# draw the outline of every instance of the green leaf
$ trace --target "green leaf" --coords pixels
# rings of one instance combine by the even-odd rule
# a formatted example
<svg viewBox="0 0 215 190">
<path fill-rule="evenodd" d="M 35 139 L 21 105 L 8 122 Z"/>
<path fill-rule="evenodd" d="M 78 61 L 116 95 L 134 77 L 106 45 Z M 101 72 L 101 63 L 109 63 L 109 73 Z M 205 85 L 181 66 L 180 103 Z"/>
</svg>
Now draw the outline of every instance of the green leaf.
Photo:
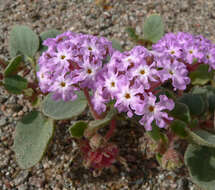
<svg viewBox="0 0 215 190">
<path fill-rule="evenodd" d="M 62 33 L 61 32 L 55 29 L 50 29 L 50 30 L 43 32 L 40 34 L 41 43 L 40 44 L 40 53 L 41 53 L 47 50 L 48 48 L 46 46 L 42 45 L 43 41 L 49 38 L 54 38 L 58 35 Z"/>
<path fill-rule="evenodd" d="M 194 94 L 198 94 L 205 95 L 206 97 L 206 99 L 208 104 L 208 108 L 210 112 L 214 112 L 215 108 L 215 88 L 211 86 L 206 86 L 202 87 L 198 86 L 196 86 L 192 89 L 192 93 Z"/>
<path fill-rule="evenodd" d="M 196 145 L 190 144 L 187 149 L 184 157 L 185 163 L 188 168 L 192 181 L 198 185 L 205 190 L 214 190 L 215 184 L 215 149 L 213 148 L 204 147 Z"/>
<path fill-rule="evenodd" d="M 15 94 L 19 94 L 22 93 L 23 90 L 27 88 L 28 84 L 27 80 L 24 78 L 18 75 L 11 75 L 13 76 L 8 76 L 4 78 L 4 86 L 8 92 Z"/>
<path fill-rule="evenodd" d="M 9 49 L 11 57 L 13 57 L 17 55 L 18 53 L 22 53 L 24 55 L 28 57 L 33 57 L 36 53 L 39 47 L 39 39 L 37 35 L 28 27 L 26 26 L 21 26 L 17 25 L 13 27 L 10 33 L 9 42 Z"/>
<path fill-rule="evenodd" d="M 160 129 L 153 121 L 152 126 L 152 130 L 151 131 L 147 131 L 147 133 L 153 140 L 158 141 L 162 138 L 161 137 Z"/>
<path fill-rule="evenodd" d="M 199 122 L 199 120 L 195 118 L 194 120 L 193 118 L 189 124 L 189 127 L 192 128 L 196 128 L 198 126 Z"/>
<path fill-rule="evenodd" d="M 162 165 L 162 155 L 159 153 L 156 154 L 156 159 L 160 166 Z"/>
<path fill-rule="evenodd" d="M 135 29 L 131 27 L 127 27 L 129 28 L 126 28 L 126 32 L 127 32 L 129 37 L 134 40 L 137 41 L 139 38 L 137 34 L 136 33 Z"/>
<path fill-rule="evenodd" d="M 202 97 L 201 95 L 197 94 L 185 94 L 178 100 L 181 102 L 187 105 L 190 111 L 191 115 L 196 115 L 198 116 L 204 113 L 206 109 L 206 106 L 205 101 Z"/>
<path fill-rule="evenodd" d="M 169 98 L 173 99 L 174 101 L 176 99 L 175 94 L 170 90 L 166 88 L 162 87 L 159 87 L 155 88 L 155 91 L 157 91 L 156 96 L 158 99 L 160 95 L 165 95 Z"/>
<path fill-rule="evenodd" d="M 175 106 L 173 110 L 170 113 L 171 117 L 172 115 L 173 117 L 183 121 L 187 123 L 189 123 L 191 119 L 189 109 L 187 105 L 179 102 L 175 102 Z"/>
<path fill-rule="evenodd" d="M 146 20 L 143 26 L 143 29 L 144 39 L 152 42 L 155 43 L 159 40 L 160 40 L 164 33 L 164 25 L 162 19 L 160 15 L 155 14 L 150 16 L 146 19 Z"/>
<path fill-rule="evenodd" d="M 194 71 L 190 73 L 191 83 L 194 85 L 203 85 L 207 83 L 211 80 L 213 79 L 213 73 L 208 71 L 209 70 L 209 66 L 205 64 L 202 64 L 198 66 L 197 70 Z"/>
<path fill-rule="evenodd" d="M 186 123 L 180 120 L 174 120 L 171 124 L 170 126 L 173 132 L 179 136 L 179 137 L 184 138 L 188 136 L 187 131 L 185 130 L 187 126 Z"/>
<path fill-rule="evenodd" d="M 118 51 L 123 52 L 123 49 L 120 43 L 121 42 L 116 41 L 118 40 L 112 39 L 111 41 L 112 43 L 112 47 L 116 50 L 120 50 Z"/>
<path fill-rule="evenodd" d="M 16 74 L 17 72 L 21 62 L 22 62 L 23 58 L 21 55 L 18 55 L 18 56 L 12 59 L 9 63 L 4 71 L 4 76 L 6 77 L 10 75 Z"/>
<path fill-rule="evenodd" d="M 188 129 L 186 129 L 189 134 L 190 139 L 195 143 L 202 146 L 213 147 L 215 148 L 215 135 L 210 133 L 206 131 L 201 129 L 194 131 L 192 131 L 187 128 Z"/>
<path fill-rule="evenodd" d="M 43 115 L 36 111 L 34 111 L 29 113 L 17 124 L 15 132 L 14 146 L 13 148 L 15 152 L 16 156 L 16 159 L 19 165 L 22 169 L 26 169 L 31 167 L 33 166 L 40 161 L 46 150 L 48 144 L 53 134 L 54 127 L 53 126 L 53 120 L 49 119 L 46 119 Z"/>
<path fill-rule="evenodd" d="M 85 109 L 87 105 L 87 101 L 83 93 L 81 92 L 77 93 L 78 97 L 73 101 L 67 101 L 67 102 L 62 100 L 58 101 L 53 100 L 52 98 L 52 94 L 47 95 L 43 101 L 41 105 L 42 111 L 44 114 L 45 115 L 52 118 L 56 120 L 69 119 L 76 116 L 80 115 Z"/>
<path fill-rule="evenodd" d="M 87 128 L 88 123 L 87 123 L 84 121 L 78 121 L 76 122 L 71 126 L 69 130 L 71 135 L 72 135 L 72 137 L 80 138 L 83 137 L 85 129 Z"/>
</svg>

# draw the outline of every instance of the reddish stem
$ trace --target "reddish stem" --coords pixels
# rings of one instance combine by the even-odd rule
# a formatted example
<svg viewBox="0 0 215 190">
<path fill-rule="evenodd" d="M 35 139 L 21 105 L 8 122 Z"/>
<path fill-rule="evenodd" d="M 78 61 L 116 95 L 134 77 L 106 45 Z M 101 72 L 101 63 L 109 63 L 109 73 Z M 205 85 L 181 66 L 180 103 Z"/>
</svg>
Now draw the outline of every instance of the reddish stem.
<svg viewBox="0 0 215 190">
<path fill-rule="evenodd" d="M 157 83 L 152 84 L 151 88 L 148 90 L 145 91 L 150 92 L 151 92 L 156 88 L 161 85 L 161 82 L 160 81 Z"/>
<path fill-rule="evenodd" d="M 7 65 L 4 60 L 0 58 L 0 64 L 4 70 L 7 66 Z"/>
<path fill-rule="evenodd" d="M 25 69 L 23 73 L 23 75 L 24 77 L 28 75 L 30 72 L 30 70 L 29 69 Z"/>
<path fill-rule="evenodd" d="M 4 78 L 2 73 L 0 73 L 0 80 L 4 80 L 2 79 Z"/>
<path fill-rule="evenodd" d="M 83 91 L 88 102 L 89 107 L 92 114 L 95 120 L 96 119 L 97 120 L 102 119 L 102 117 L 94 110 L 93 105 L 91 101 L 91 99 L 87 88 L 84 88 Z"/>
<path fill-rule="evenodd" d="M 189 72 L 195 71 L 201 63 L 197 63 L 190 65 L 191 64 L 186 64 L 187 68 Z"/>
<path fill-rule="evenodd" d="M 114 132 L 116 127 L 116 122 L 115 118 L 113 118 L 110 123 L 109 129 L 105 136 L 105 139 L 108 141 L 110 139 Z"/>
<path fill-rule="evenodd" d="M 36 90 L 38 86 L 37 84 L 33 82 L 29 82 L 28 84 L 28 88 L 31 88 L 36 91 Z"/>
<path fill-rule="evenodd" d="M 182 96 L 183 94 L 183 90 L 178 90 L 178 96 Z"/>
</svg>

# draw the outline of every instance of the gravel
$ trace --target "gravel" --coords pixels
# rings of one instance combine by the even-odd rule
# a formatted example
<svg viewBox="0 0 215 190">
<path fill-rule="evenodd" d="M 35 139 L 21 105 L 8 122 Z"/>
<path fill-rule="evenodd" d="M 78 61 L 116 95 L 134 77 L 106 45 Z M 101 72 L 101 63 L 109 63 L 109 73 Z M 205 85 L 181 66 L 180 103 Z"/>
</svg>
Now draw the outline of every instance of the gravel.
<svg viewBox="0 0 215 190">
<path fill-rule="evenodd" d="M 67 132 L 66 126 L 57 127 L 52 143 L 48 146 L 48 152 L 40 163 L 28 170 L 21 170 L 17 164 L 13 150 L 13 136 L 16 123 L 22 116 L 26 112 L 32 109 L 28 101 L 24 100 L 22 96 L 12 96 L 2 89 L 0 91 L 0 190 L 47 190 L 51 189 L 56 190 L 71 190 L 99 189 L 124 190 L 128 189 L 161 190 L 171 189 L 176 190 L 197 190 L 198 188 L 192 183 L 184 166 L 178 171 L 167 171 L 162 169 L 154 159 L 143 159 L 139 144 L 142 134 L 142 130 L 136 126 L 132 127 L 121 124 L 118 128 L 117 133 L 112 140 L 117 143 L 120 148 L 120 155 L 126 159 L 130 171 L 117 162 L 111 169 L 104 171 L 99 177 L 94 178 L 89 170 L 84 169 L 79 158 L 80 157 L 76 143 L 72 140 Z M 125 30 L 128 27 L 134 27 L 137 33 L 142 35 L 142 25 L 146 17 L 153 13 L 159 13 L 163 17 L 166 32 L 175 32 L 179 31 L 190 32 L 194 34 L 201 34 L 215 42 L 214 32 L 215 24 L 215 1 L 189 0 L 180 1 L 164 0 L 157 1 L 151 0 L 90 0 L 43 0 L 39 1 L 29 0 L 0 0 L 0 56 L 8 60 L 8 34 L 12 26 L 16 24 L 24 24 L 29 26 L 38 34 L 48 29 L 54 28 L 62 31 L 69 30 L 76 32 L 88 33 L 107 37 L 107 38 L 119 40 L 124 49 L 128 50 L 135 45 L 129 38 Z M 106 1 L 106 5 L 101 3 Z"/>
</svg>

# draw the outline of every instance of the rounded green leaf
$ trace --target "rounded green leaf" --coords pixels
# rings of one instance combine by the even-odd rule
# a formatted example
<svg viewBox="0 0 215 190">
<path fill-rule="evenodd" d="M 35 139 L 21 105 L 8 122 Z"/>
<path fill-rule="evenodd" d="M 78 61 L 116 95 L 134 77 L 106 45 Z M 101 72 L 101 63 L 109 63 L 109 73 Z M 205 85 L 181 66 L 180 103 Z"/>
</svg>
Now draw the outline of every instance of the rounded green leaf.
<svg viewBox="0 0 215 190">
<path fill-rule="evenodd" d="M 15 152 L 17 162 L 22 169 L 26 169 L 31 167 L 33 166 L 40 161 L 46 150 L 49 141 L 53 134 L 53 120 L 49 119 L 46 119 L 43 115 L 36 111 L 34 111 L 29 113 L 17 124 L 15 132 L 14 146 L 13 148 Z"/>
<path fill-rule="evenodd" d="M 13 27 L 10 33 L 9 42 L 9 49 L 11 57 L 13 57 L 20 53 L 28 57 L 33 57 L 37 51 L 39 47 L 39 39 L 37 35 L 28 27 L 26 26 L 21 26 L 17 25 Z"/>
<path fill-rule="evenodd" d="M 208 108 L 210 112 L 214 112 L 215 108 L 215 88 L 211 86 L 206 86 L 202 87 L 196 86 L 192 89 L 192 93 L 195 94 L 200 94 L 205 96 L 208 103 Z"/>
<path fill-rule="evenodd" d="M 207 83 L 211 80 L 213 79 L 213 73 L 208 71 L 209 70 L 209 66 L 205 64 L 200 64 L 202 65 L 199 65 L 197 69 L 195 71 L 191 72 L 189 77 L 191 78 L 191 83 L 194 85 L 203 85 Z"/>
<path fill-rule="evenodd" d="M 120 43 L 121 42 L 116 41 L 118 40 L 113 39 L 111 40 L 112 44 L 112 47 L 116 50 L 121 51 L 119 52 L 123 52 L 123 49 Z"/>
<path fill-rule="evenodd" d="M 170 113 L 171 117 L 172 115 L 173 117 L 183 121 L 187 123 L 189 123 L 191 119 L 189 109 L 187 105 L 179 102 L 175 102 L 175 106 L 173 110 Z"/>
<path fill-rule="evenodd" d="M 155 43 L 159 40 L 160 40 L 164 33 L 164 25 L 162 19 L 160 15 L 155 14 L 150 16 L 146 19 L 146 20 L 143 26 L 143 29 L 144 39 L 152 42 Z"/>
<path fill-rule="evenodd" d="M 80 138 L 83 137 L 85 129 L 87 128 L 88 124 L 87 122 L 83 121 L 78 121 L 74 123 L 69 129 L 70 133 L 72 137 Z"/>
<path fill-rule="evenodd" d="M 171 124 L 170 126 L 173 132 L 179 136 L 179 137 L 184 138 L 188 136 L 187 131 L 184 129 L 187 127 L 186 123 L 180 120 L 174 120 Z"/>
<path fill-rule="evenodd" d="M 47 50 L 47 47 L 42 45 L 42 42 L 47 39 L 50 38 L 54 38 L 61 33 L 61 32 L 55 29 L 50 29 L 50 30 L 43 32 L 40 34 L 41 43 L 40 46 L 40 53 L 42 53 L 42 52 Z"/>
<path fill-rule="evenodd" d="M 19 94 L 22 93 L 23 90 L 27 88 L 28 84 L 27 80 L 24 78 L 18 75 L 11 75 L 13 76 L 8 76 L 4 78 L 4 86 L 8 92 L 15 94 Z"/>
<path fill-rule="evenodd" d="M 195 143 L 202 146 L 214 147 L 215 149 L 215 135 L 204 130 L 198 129 L 200 130 L 192 131 L 188 130 L 190 129 L 186 129 L 189 134 L 190 139 Z"/>
<path fill-rule="evenodd" d="M 15 72 L 16 74 L 19 67 L 21 62 L 22 62 L 23 58 L 21 55 L 18 55 L 18 56 L 12 59 L 7 66 L 4 71 L 4 75 L 5 77 L 11 75 L 13 75 Z"/>
<path fill-rule="evenodd" d="M 187 149 L 185 153 L 184 160 L 185 158 L 185 163 L 188 168 L 192 181 L 198 185 L 205 190 L 214 190 L 215 184 L 215 149 L 196 145 L 190 144 Z"/>
<path fill-rule="evenodd" d="M 191 115 L 198 115 L 196 116 L 203 114 L 205 112 L 207 105 L 206 107 L 205 101 L 200 94 L 185 94 L 178 100 L 182 103 L 186 104 L 188 107 L 190 111 Z"/>
<path fill-rule="evenodd" d="M 151 131 L 147 131 L 147 134 L 155 141 L 159 141 L 161 138 L 161 134 L 160 129 L 155 123 L 154 121 L 152 124 L 152 130 Z"/>
<path fill-rule="evenodd" d="M 42 107 L 42 111 L 44 114 L 45 115 L 52 118 L 56 120 L 69 119 L 82 113 L 85 109 L 87 105 L 87 101 L 83 93 L 81 92 L 77 93 L 78 97 L 73 101 L 68 101 L 66 102 L 62 100 L 58 101 L 53 100 L 52 98 L 52 94 L 47 95 L 43 101 L 41 105 Z"/>
</svg>

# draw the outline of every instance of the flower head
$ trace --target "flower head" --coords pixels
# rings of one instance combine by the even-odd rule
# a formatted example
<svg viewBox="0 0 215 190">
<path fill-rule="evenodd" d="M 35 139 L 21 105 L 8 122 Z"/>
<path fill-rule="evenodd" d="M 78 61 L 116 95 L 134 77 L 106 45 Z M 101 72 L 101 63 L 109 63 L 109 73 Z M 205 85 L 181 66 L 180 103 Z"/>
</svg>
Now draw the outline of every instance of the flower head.
<svg viewBox="0 0 215 190">
<path fill-rule="evenodd" d="M 163 128 L 166 126 L 166 122 L 167 120 L 171 120 L 174 118 L 169 117 L 165 110 L 171 110 L 174 108 L 174 104 L 173 100 L 169 99 L 164 95 L 160 95 L 159 97 L 160 101 L 158 102 L 156 102 L 156 97 L 152 94 L 150 92 L 149 96 L 145 96 L 145 104 L 142 111 L 143 116 L 141 120 L 140 119 L 140 124 L 144 126 L 147 131 L 153 130 L 152 129 L 152 123 L 155 119 L 155 121 L 158 127 Z"/>
</svg>

